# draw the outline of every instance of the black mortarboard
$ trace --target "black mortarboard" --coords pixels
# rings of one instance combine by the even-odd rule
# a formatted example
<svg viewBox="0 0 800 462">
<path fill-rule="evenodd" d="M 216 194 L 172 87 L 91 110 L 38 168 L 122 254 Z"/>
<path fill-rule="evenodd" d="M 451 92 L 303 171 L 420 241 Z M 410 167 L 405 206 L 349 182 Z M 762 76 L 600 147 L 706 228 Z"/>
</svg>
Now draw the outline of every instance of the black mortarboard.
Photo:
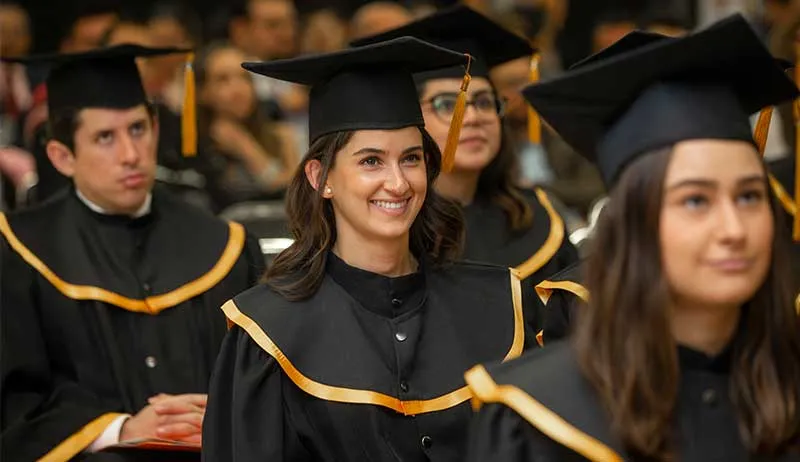
<svg viewBox="0 0 800 462">
<path fill-rule="evenodd" d="M 27 64 L 44 63 L 52 66 L 46 81 L 49 114 L 58 114 L 65 110 L 78 110 L 86 108 L 127 109 L 144 103 L 148 101 L 136 63 L 136 58 L 152 57 L 176 53 L 189 53 L 189 50 L 173 48 L 149 48 L 137 45 L 125 44 L 96 49 L 85 52 L 65 54 L 45 54 L 14 58 L 3 58 L 4 61 Z M 192 92 L 191 99 L 184 102 L 184 111 L 193 113 L 193 86 L 187 86 L 187 93 Z M 183 146 L 186 152 L 188 146 Z"/>
<path fill-rule="evenodd" d="M 513 33 L 479 13 L 466 6 L 459 5 L 436 13 L 398 28 L 373 36 L 354 41 L 351 45 L 360 46 L 403 36 L 412 36 L 451 50 L 470 54 L 474 59 L 469 73 L 474 77 L 488 77 L 490 69 L 498 65 L 523 56 L 530 56 L 535 51 L 526 39 Z M 462 78 L 463 68 L 453 67 L 433 70 L 421 73 L 416 76 L 417 81 L 424 81 L 436 78 Z"/>
<path fill-rule="evenodd" d="M 411 126 L 425 126 L 412 74 L 439 67 L 461 65 L 463 77 L 468 60 L 466 55 L 442 48 L 411 37 L 404 37 L 370 45 L 328 53 L 275 61 L 242 63 L 244 68 L 255 73 L 282 80 L 310 86 L 309 117 L 309 138 L 311 142 L 323 135 L 341 131 L 365 129 L 396 129 Z"/>
<path fill-rule="evenodd" d="M 638 32 L 603 51 L 601 56 L 592 57 L 576 65 L 557 79 L 524 88 L 523 94 L 544 119 L 577 151 L 597 164 L 607 185 L 611 186 L 625 166 L 639 155 L 688 139 L 729 139 L 753 142 L 748 116 L 764 107 L 795 98 L 799 91 L 763 45 L 742 15 L 733 15 L 702 31 L 680 38 L 670 38 L 642 40 L 642 46 L 633 46 L 642 33 Z"/>
</svg>

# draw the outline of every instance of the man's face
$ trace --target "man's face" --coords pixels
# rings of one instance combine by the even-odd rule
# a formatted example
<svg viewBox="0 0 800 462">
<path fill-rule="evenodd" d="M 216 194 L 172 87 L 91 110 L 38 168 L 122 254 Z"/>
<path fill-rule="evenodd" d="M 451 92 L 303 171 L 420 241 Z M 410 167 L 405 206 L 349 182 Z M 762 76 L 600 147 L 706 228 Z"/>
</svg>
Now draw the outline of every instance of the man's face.
<svg viewBox="0 0 800 462">
<path fill-rule="evenodd" d="M 74 136 L 74 151 L 69 161 L 60 171 L 73 179 L 77 189 L 92 202 L 111 213 L 134 214 L 143 204 L 154 183 L 156 166 L 157 126 L 144 105 L 133 108 L 124 110 L 91 108 L 82 110 L 79 114 L 79 124 Z"/>
<path fill-rule="evenodd" d="M 297 24 L 296 11 L 293 4 L 290 0 L 250 0 L 248 8 L 250 36 L 252 51 L 257 54 L 260 59 L 267 60 L 292 57 L 296 54 L 297 38 Z"/>
</svg>

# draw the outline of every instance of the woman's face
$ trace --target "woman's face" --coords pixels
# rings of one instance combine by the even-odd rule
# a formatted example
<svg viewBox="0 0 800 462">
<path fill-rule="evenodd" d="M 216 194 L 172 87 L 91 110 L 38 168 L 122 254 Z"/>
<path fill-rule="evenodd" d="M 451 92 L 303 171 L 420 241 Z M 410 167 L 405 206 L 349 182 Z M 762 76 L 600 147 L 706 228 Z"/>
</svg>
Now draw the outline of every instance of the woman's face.
<svg viewBox="0 0 800 462">
<path fill-rule="evenodd" d="M 694 140 L 679 143 L 675 145 L 666 173 L 662 206 L 660 214 L 660 244 L 665 274 L 676 303 L 682 306 L 739 306 L 751 298 L 764 281 L 771 263 L 774 226 L 763 166 L 755 148 L 749 143 L 738 141 L 706 140 Z"/>
<path fill-rule="evenodd" d="M 241 63 L 246 60 L 242 52 L 234 48 L 224 48 L 212 52 L 207 58 L 205 64 L 205 80 L 202 90 L 202 96 L 203 102 L 212 109 L 215 114 L 242 121 L 252 114 L 255 108 L 255 90 L 249 73 L 241 67 Z"/>
<path fill-rule="evenodd" d="M 498 155 L 501 139 L 501 122 L 498 113 L 497 96 L 486 78 L 475 77 L 470 84 L 467 95 L 467 107 L 465 112 L 458 146 L 455 156 L 454 171 L 482 171 Z M 437 143 L 440 149 L 444 150 L 455 104 L 461 85 L 461 79 L 434 79 L 425 83 L 421 106 L 425 122 L 425 127 Z"/>
<path fill-rule="evenodd" d="M 421 133 L 417 127 L 409 127 L 397 130 L 357 130 L 345 147 L 336 154 L 334 166 L 329 173 L 323 196 L 331 200 L 335 215 L 338 236 L 350 235 L 349 242 L 358 242 L 382 240 L 389 241 L 408 237 L 410 229 L 422 206 L 427 192 L 427 174 Z"/>
</svg>

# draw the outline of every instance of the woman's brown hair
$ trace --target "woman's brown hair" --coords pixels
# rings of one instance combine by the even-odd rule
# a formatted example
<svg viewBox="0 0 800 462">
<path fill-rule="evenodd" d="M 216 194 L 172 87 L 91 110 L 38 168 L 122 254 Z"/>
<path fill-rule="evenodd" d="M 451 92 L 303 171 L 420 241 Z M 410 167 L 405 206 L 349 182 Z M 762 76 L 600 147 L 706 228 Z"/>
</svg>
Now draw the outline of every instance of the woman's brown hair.
<svg viewBox="0 0 800 462">
<path fill-rule="evenodd" d="M 264 276 L 264 282 L 289 301 L 305 300 L 317 291 L 324 277 L 327 251 L 331 248 L 336 240 L 336 228 L 334 212 L 331 202 L 323 197 L 321 191 L 312 187 L 307 178 L 303 167 L 309 161 L 318 160 L 322 166 L 318 184 L 325 184 L 328 174 L 335 166 L 335 155 L 344 148 L 353 136 L 353 132 L 339 132 L 322 136 L 313 142 L 291 181 L 286 194 L 286 207 L 289 229 L 294 239 L 293 244 L 277 256 Z M 435 265 L 445 264 L 457 258 L 460 253 L 464 232 L 463 220 L 460 210 L 456 204 L 436 194 L 431 185 L 440 172 L 441 153 L 435 142 L 425 130 L 420 128 L 427 172 L 428 190 L 422 206 L 410 229 L 410 249 L 413 254 Z"/>
<path fill-rule="evenodd" d="M 507 128 L 501 124 L 502 128 L 500 145 L 498 154 L 480 174 L 476 192 L 476 196 L 487 198 L 503 209 L 508 219 L 508 223 L 512 231 L 521 231 L 531 227 L 533 220 L 533 211 L 527 200 L 516 185 L 518 165 Z"/>
<path fill-rule="evenodd" d="M 591 298 L 586 309 L 582 310 L 573 340 L 580 367 L 598 393 L 612 420 L 612 428 L 632 457 L 660 461 L 675 460 L 672 436 L 680 377 L 676 346 L 672 334 L 668 310 L 670 294 L 663 270 L 658 235 L 664 180 L 672 151 L 668 149 L 643 155 L 627 167 L 610 193 L 609 200 L 598 221 L 586 273 L 586 282 Z M 773 200 L 771 205 L 775 222 L 775 236 L 770 270 L 760 289 L 743 307 L 740 334 L 734 343 L 730 394 L 737 411 L 742 438 L 751 453 L 769 455 L 781 452 L 800 439 L 800 324 L 791 299 L 791 280 L 786 260 L 787 232 Z"/>
</svg>

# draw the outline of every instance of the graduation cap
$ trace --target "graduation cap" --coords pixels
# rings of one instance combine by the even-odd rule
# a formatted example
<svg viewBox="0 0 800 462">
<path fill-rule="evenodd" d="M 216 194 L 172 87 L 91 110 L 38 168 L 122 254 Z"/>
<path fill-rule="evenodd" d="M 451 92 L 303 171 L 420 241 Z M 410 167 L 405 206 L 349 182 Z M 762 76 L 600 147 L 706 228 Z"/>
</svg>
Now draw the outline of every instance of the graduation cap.
<svg viewBox="0 0 800 462">
<path fill-rule="evenodd" d="M 398 28 L 351 42 L 355 47 L 403 36 L 412 36 L 432 43 L 445 48 L 471 55 L 474 60 L 469 73 L 474 77 L 483 77 L 488 79 L 490 70 L 496 66 L 521 57 L 535 54 L 535 50 L 526 39 L 515 34 L 476 11 L 464 5 L 456 5 L 433 14 Z M 457 67 L 435 69 L 415 74 L 415 82 L 421 83 L 440 78 L 461 78 L 463 71 Z M 532 141 L 538 144 L 541 140 L 539 119 L 532 110 L 529 114 L 529 130 Z M 530 78 L 532 82 L 538 81 L 539 76 L 538 63 L 538 55 L 534 55 L 531 61 L 531 71 Z"/>
<path fill-rule="evenodd" d="M 488 78 L 490 69 L 496 66 L 520 57 L 533 54 L 534 50 L 526 39 L 511 32 L 483 15 L 464 5 L 459 5 L 438 12 L 395 29 L 354 41 L 350 45 L 361 46 L 404 36 L 415 37 L 448 49 L 471 55 L 475 61 L 472 65 L 471 76 Z M 452 67 L 435 69 L 418 74 L 415 78 L 419 81 L 425 81 L 436 78 L 461 78 L 464 72 Z"/>
<path fill-rule="evenodd" d="M 766 49 L 742 15 L 733 15 L 702 31 L 680 38 L 657 39 L 656 34 L 643 36 L 637 31 L 619 46 L 613 45 L 597 55 L 579 63 L 557 79 L 524 88 L 523 94 L 549 124 L 577 151 L 597 164 L 607 186 L 612 186 L 624 168 L 639 155 L 689 139 L 721 139 L 754 142 L 748 116 L 765 107 L 797 97 L 798 89 Z"/>
<path fill-rule="evenodd" d="M 26 64 L 43 63 L 52 66 L 46 81 L 48 96 L 48 109 L 51 114 L 57 114 L 66 110 L 77 110 L 88 108 L 130 109 L 148 101 L 135 60 L 140 57 L 152 57 L 176 53 L 188 53 L 189 64 L 194 57 L 188 50 L 175 48 L 150 48 L 129 44 L 115 46 L 95 49 L 86 52 L 65 54 L 46 54 L 15 58 L 2 58 L 3 61 Z M 193 73 L 191 64 L 187 65 L 183 121 L 183 149 L 185 155 L 193 155 L 196 151 L 196 144 L 194 95 L 195 91 Z"/>
<path fill-rule="evenodd" d="M 461 66 L 461 75 L 468 81 L 464 66 L 469 64 L 468 56 L 410 37 L 403 37 L 383 42 L 334 52 L 266 62 L 243 62 L 243 68 L 255 73 L 282 80 L 310 86 L 309 113 L 309 138 L 311 142 L 326 134 L 342 131 L 368 129 L 396 129 L 412 126 L 424 126 L 418 95 L 412 74 L 440 67 Z M 451 163 L 456 146 L 449 143 L 451 153 L 447 148 L 443 151 L 442 169 L 446 171 Z M 450 136 L 454 135 L 457 142 L 461 121 L 454 116 Z"/>
</svg>

